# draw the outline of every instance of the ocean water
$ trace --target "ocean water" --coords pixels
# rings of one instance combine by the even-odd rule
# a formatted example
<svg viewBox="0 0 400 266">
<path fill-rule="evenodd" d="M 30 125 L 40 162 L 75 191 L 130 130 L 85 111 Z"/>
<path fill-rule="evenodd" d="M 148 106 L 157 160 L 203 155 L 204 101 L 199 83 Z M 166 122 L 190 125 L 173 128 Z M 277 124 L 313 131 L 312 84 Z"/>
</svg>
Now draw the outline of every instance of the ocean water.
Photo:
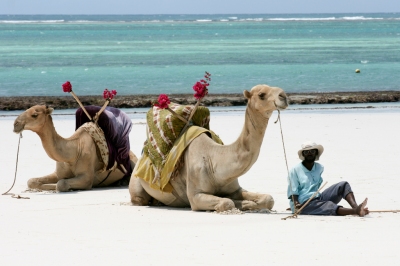
<svg viewBox="0 0 400 266">
<path fill-rule="evenodd" d="M 60 86 L 66 81 L 70 81 L 77 95 L 100 95 L 105 88 L 117 90 L 119 95 L 174 93 L 193 93 L 192 86 L 207 71 L 213 74 L 209 93 L 239 93 L 258 84 L 267 84 L 280 87 L 289 92 L 375 91 L 384 90 L 400 90 L 400 13 L 379 14 L 268 14 L 246 15 L 241 14 L 223 15 L 39 15 L 0 15 L 0 96 L 64 95 Z M 361 73 L 354 73 L 359 68 Z"/>
</svg>

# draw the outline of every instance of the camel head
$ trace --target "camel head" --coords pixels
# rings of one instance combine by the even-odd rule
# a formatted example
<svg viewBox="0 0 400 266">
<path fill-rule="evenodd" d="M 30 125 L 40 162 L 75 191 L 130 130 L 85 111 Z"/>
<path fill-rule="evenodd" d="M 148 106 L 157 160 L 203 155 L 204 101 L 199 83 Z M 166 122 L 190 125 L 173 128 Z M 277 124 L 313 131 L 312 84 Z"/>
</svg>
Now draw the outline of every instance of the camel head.
<svg viewBox="0 0 400 266">
<path fill-rule="evenodd" d="M 54 109 L 48 107 L 44 105 L 35 105 L 24 112 L 17 117 L 14 123 L 14 129 L 13 131 L 18 134 L 24 130 L 30 130 L 35 132 L 39 132 Z"/>
<path fill-rule="evenodd" d="M 281 88 L 275 87 L 271 87 L 267 85 L 263 84 L 264 85 L 257 85 L 253 87 L 250 91 L 244 90 L 243 94 L 248 100 L 247 106 L 260 113 L 265 117 L 269 118 L 274 110 L 285 110 L 288 106 L 288 99 L 286 94 Z"/>
</svg>

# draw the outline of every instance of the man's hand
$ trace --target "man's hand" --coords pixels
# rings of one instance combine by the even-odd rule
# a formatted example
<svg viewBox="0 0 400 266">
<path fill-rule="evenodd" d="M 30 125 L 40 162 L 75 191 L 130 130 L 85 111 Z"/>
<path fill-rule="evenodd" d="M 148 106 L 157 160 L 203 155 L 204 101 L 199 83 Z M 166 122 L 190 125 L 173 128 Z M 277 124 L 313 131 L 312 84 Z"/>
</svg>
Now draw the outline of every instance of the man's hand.
<svg viewBox="0 0 400 266">
<path fill-rule="evenodd" d="M 302 204 L 301 204 L 297 201 L 295 200 L 294 204 L 295 208 L 295 212 L 297 212 L 302 206 Z"/>
<path fill-rule="evenodd" d="M 302 206 L 303 205 L 299 203 L 298 199 L 298 195 L 292 195 L 292 197 L 294 201 L 294 213 L 296 213 Z"/>
</svg>

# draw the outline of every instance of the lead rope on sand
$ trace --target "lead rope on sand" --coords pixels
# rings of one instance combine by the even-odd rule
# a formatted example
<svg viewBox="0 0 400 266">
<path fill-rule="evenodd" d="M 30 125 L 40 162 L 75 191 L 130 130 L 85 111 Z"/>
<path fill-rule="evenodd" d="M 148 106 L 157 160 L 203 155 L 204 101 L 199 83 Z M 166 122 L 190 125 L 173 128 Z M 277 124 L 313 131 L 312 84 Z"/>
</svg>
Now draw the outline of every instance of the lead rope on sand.
<svg viewBox="0 0 400 266">
<path fill-rule="evenodd" d="M 16 195 L 13 193 L 7 193 L 14 187 L 16 179 L 17 171 L 18 161 L 19 153 L 20 141 L 22 137 L 22 133 L 20 133 L 20 137 L 19 138 L 17 152 L 16 163 L 14 179 L 13 183 L 10 189 L 8 190 L 4 193 L 1 195 L 11 195 L 12 198 L 23 199 L 31 199 L 28 197 L 21 197 L 20 195 Z"/>
</svg>

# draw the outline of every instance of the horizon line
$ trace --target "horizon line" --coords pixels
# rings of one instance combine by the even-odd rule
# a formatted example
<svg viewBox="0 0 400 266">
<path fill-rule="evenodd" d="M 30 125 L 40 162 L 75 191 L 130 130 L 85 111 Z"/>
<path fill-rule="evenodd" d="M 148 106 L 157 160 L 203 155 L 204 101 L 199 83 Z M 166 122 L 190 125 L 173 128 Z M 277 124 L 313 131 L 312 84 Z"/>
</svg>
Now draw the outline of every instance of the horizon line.
<svg viewBox="0 0 400 266">
<path fill-rule="evenodd" d="M 299 15 L 322 14 L 400 14 L 400 10 L 395 12 L 322 12 L 300 13 L 293 12 L 283 13 L 279 12 L 275 13 L 274 12 L 268 13 L 152 13 L 130 14 L 116 14 L 96 13 L 92 14 L 64 13 L 54 13 L 50 14 L 44 13 L 22 13 L 6 14 L 0 13 L 0 15 L 56 15 L 111 15 L 122 15 L 120 16 L 127 15 L 182 15 L 279 15 L 294 14 Z"/>
</svg>

